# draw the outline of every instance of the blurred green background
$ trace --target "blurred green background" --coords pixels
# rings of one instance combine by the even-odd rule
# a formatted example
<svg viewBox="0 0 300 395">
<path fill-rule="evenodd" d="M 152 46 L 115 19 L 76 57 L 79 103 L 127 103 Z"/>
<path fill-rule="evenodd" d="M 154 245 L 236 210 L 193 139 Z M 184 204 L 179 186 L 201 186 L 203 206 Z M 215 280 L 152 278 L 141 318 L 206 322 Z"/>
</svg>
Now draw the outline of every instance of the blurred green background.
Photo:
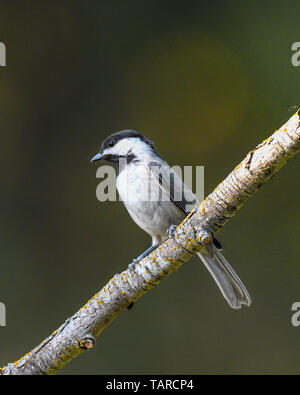
<svg viewBox="0 0 300 395">
<path fill-rule="evenodd" d="M 115 0 L 111 1 L 9 1 L 0 0 L 0 40 L 7 46 L 7 67 L 0 67 L 1 197 L 0 255 L 1 259 L 0 299 L 7 307 L 7 327 L 0 327 L 0 365 L 12 362 L 35 346 L 79 308 L 116 273 L 125 270 L 132 259 L 149 246 L 150 238 L 133 223 L 120 202 L 99 203 L 96 198 L 96 166 L 89 163 L 104 138 L 113 132 L 127 128 L 137 129 L 154 141 L 170 165 L 205 165 L 205 194 L 209 193 L 251 149 L 287 121 L 299 105 L 300 68 L 291 65 L 291 45 L 299 40 L 300 1 L 162 1 Z M 299 345 L 300 328 L 291 326 L 291 304 L 300 300 L 299 229 L 299 155 L 286 165 L 276 177 L 257 193 L 220 233 L 219 238 L 225 247 L 224 253 L 245 283 L 253 299 L 252 308 L 234 312 L 229 308 L 206 269 L 194 258 L 141 299 L 130 312 L 125 311 L 103 333 L 94 349 L 71 362 L 60 374 L 104 374 L 299 373 L 300 360 Z"/>
</svg>

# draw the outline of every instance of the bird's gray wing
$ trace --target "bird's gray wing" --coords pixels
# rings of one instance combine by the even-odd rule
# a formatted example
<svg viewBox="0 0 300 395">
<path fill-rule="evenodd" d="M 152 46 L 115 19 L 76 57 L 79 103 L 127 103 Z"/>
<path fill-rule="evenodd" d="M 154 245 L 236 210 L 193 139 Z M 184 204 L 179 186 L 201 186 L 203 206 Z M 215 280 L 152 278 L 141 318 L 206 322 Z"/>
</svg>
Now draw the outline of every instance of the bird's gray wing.
<svg viewBox="0 0 300 395">
<path fill-rule="evenodd" d="M 164 192 L 165 196 L 168 196 L 170 201 L 171 201 L 187 216 L 199 202 L 196 197 L 194 193 L 185 185 L 179 175 L 165 162 L 152 161 L 148 163 L 148 168 L 151 173 L 151 177 L 159 186 L 162 192 Z"/>
</svg>

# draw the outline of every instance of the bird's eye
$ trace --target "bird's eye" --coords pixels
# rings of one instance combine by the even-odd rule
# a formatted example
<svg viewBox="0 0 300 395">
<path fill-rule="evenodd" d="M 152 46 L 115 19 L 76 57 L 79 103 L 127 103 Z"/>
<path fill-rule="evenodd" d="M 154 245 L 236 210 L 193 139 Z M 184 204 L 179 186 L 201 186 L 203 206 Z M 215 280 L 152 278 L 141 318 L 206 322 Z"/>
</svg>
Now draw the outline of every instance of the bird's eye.
<svg viewBox="0 0 300 395">
<path fill-rule="evenodd" d="M 113 147 L 115 144 L 115 142 L 114 141 L 110 141 L 108 144 L 109 147 Z"/>
</svg>

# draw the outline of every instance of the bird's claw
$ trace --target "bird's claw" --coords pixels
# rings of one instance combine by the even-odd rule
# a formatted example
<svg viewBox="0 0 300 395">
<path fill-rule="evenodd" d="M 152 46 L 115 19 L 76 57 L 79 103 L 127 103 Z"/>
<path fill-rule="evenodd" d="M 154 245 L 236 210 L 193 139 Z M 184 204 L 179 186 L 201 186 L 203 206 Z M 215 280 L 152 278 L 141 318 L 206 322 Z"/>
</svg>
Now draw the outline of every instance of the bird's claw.
<svg viewBox="0 0 300 395">
<path fill-rule="evenodd" d="M 136 259 L 133 259 L 132 264 L 131 262 L 128 266 L 128 269 L 133 270 L 136 263 L 137 264 L 140 260 L 138 258 L 134 258 Z"/>
<path fill-rule="evenodd" d="M 173 238 L 174 236 L 175 229 L 177 228 L 177 225 L 171 225 L 169 229 L 167 229 L 166 233 L 169 238 Z"/>
</svg>

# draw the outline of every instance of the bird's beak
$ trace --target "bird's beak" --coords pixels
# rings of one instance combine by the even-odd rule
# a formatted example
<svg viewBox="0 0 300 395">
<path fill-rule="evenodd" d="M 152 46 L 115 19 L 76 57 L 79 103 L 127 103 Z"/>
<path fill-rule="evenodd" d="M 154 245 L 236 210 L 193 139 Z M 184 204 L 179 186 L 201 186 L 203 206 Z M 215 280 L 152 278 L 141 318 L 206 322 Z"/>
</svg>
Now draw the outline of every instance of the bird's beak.
<svg viewBox="0 0 300 395">
<path fill-rule="evenodd" d="M 100 153 L 96 154 L 90 161 L 91 162 L 99 161 L 99 160 L 103 159 L 108 155 L 104 155 Z"/>
</svg>

